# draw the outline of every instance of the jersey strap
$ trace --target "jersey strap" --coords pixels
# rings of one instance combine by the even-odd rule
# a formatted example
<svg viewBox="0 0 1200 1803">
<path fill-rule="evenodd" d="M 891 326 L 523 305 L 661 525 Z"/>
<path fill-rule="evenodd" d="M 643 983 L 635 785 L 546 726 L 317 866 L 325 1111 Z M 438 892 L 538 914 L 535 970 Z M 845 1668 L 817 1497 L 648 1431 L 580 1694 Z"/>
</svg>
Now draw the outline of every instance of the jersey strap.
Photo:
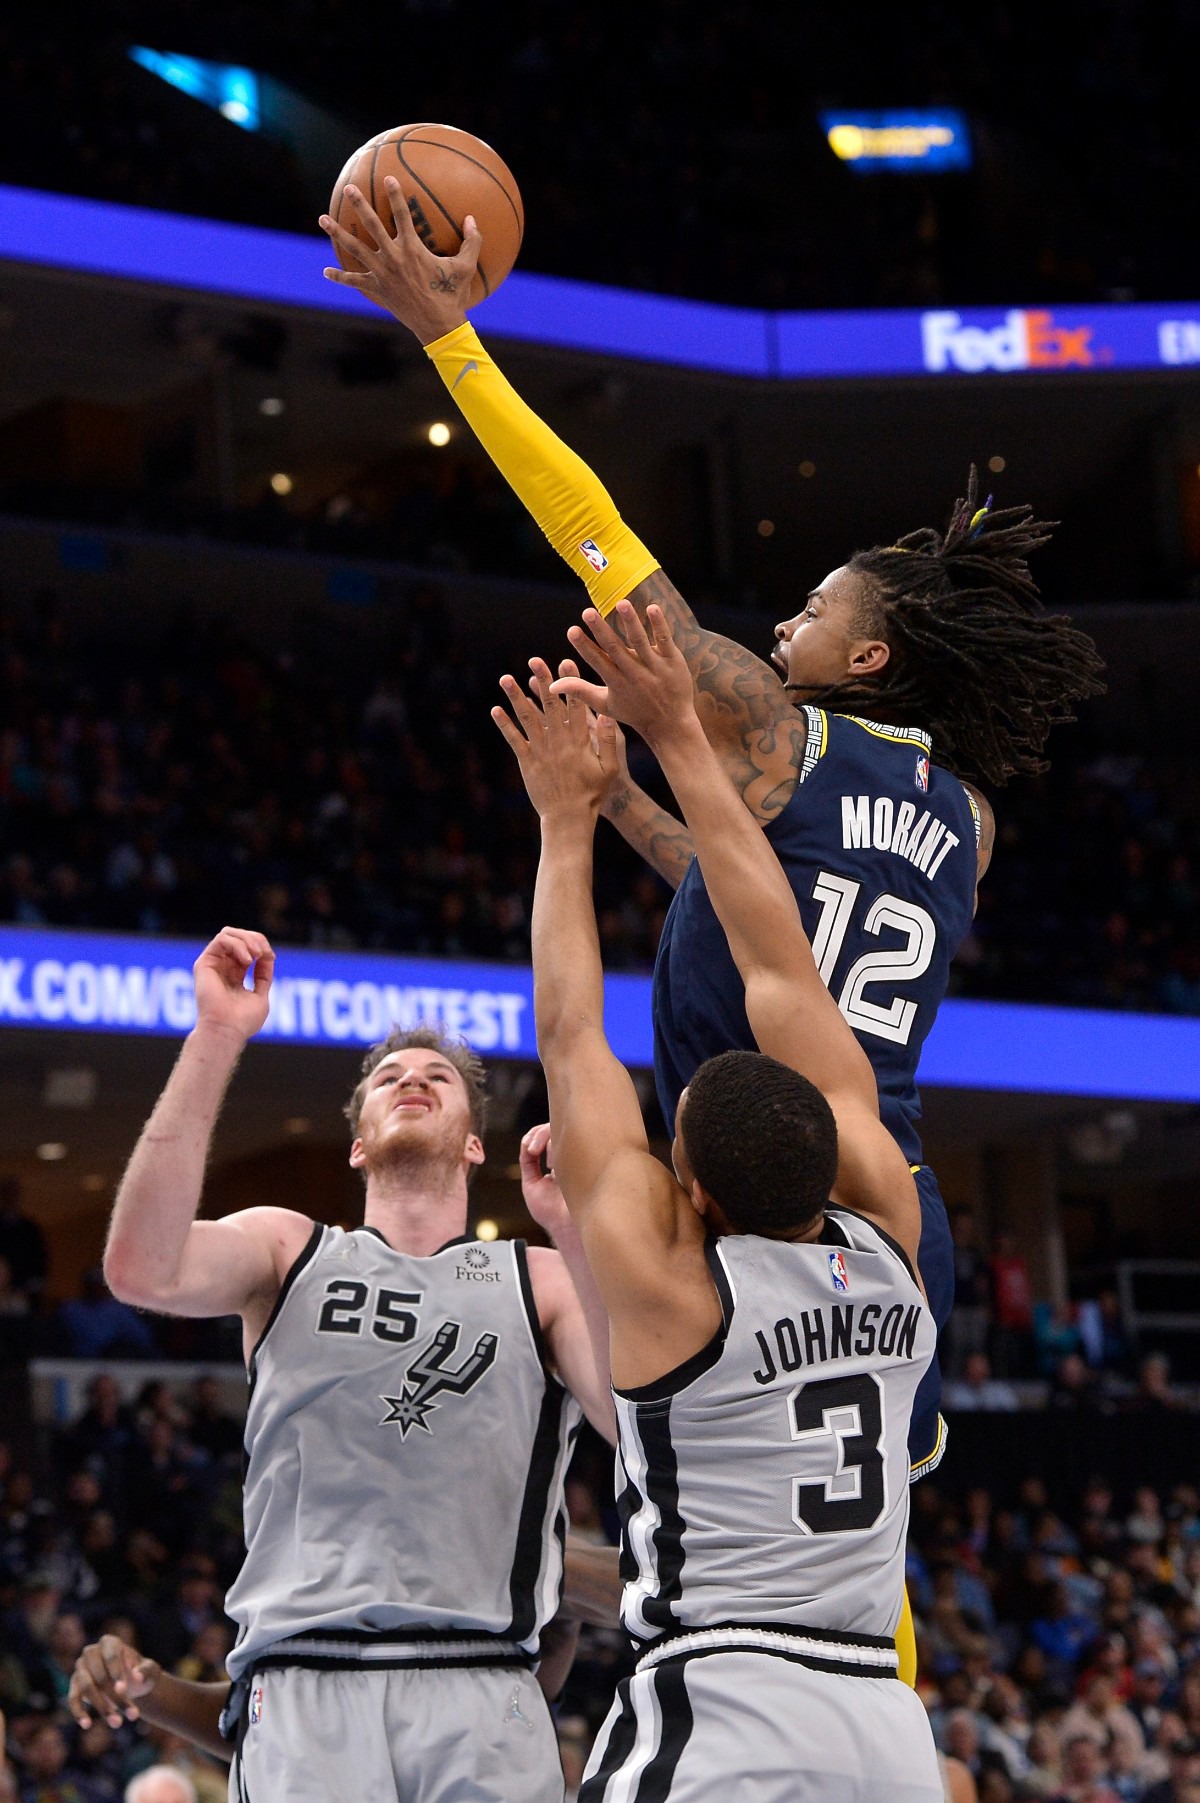
<svg viewBox="0 0 1200 1803">
<path fill-rule="evenodd" d="M 752 1651 L 786 1659 L 819 1670 L 845 1675 L 881 1678 L 897 1678 L 899 1659 L 894 1639 L 827 1630 L 776 1625 L 769 1626 L 724 1624 L 662 1637 L 641 1655 L 636 1668 L 638 1675 L 668 1660 L 680 1660 L 732 1651 Z"/>
</svg>

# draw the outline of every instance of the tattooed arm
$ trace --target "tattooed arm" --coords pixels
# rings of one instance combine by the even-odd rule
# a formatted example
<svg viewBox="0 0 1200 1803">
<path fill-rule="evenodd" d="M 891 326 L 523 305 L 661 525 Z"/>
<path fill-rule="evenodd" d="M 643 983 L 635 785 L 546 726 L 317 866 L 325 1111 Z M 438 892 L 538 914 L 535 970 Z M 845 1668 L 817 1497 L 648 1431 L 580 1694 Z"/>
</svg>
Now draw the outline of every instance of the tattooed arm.
<svg viewBox="0 0 1200 1803">
<path fill-rule="evenodd" d="M 631 590 L 629 598 L 644 622 L 648 605 L 660 606 L 692 674 L 698 714 L 707 737 L 746 805 L 762 824 L 775 817 L 789 801 L 795 789 L 806 738 L 805 716 L 790 701 L 782 682 L 770 665 L 736 642 L 702 627 L 688 603 L 660 568 Z"/>
<path fill-rule="evenodd" d="M 615 732 L 616 763 L 612 777 L 601 799 L 601 815 L 610 821 L 625 840 L 673 890 L 678 888 L 694 853 L 692 838 L 686 826 L 660 805 L 636 783 L 629 770 L 623 733 L 618 727 Z"/>
</svg>

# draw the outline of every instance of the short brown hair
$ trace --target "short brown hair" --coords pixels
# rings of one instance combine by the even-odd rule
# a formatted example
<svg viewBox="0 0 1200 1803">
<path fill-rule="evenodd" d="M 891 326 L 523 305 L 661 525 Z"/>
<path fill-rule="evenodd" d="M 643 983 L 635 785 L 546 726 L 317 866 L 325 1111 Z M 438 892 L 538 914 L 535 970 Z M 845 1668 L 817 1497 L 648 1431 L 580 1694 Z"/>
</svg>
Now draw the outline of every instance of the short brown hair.
<svg viewBox="0 0 1200 1803">
<path fill-rule="evenodd" d="M 447 1037 L 437 1026 L 419 1025 L 411 1029 L 393 1028 L 386 1038 L 369 1049 L 362 1060 L 361 1077 L 344 1109 L 353 1137 L 357 1138 L 362 1105 L 370 1075 L 388 1055 L 408 1049 L 428 1049 L 439 1054 L 458 1071 L 464 1082 L 468 1096 L 472 1131 L 481 1138 L 485 1132 L 487 1115 L 486 1070 L 482 1061 L 464 1041 Z"/>
</svg>

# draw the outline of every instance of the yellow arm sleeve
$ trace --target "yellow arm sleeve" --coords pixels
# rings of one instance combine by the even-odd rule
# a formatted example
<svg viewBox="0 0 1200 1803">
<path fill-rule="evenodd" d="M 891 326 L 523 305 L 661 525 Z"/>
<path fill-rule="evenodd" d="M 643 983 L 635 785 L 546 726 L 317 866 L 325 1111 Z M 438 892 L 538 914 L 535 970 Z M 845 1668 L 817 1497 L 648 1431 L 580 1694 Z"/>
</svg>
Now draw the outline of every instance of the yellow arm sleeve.
<svg viewBox="0 0 1200 1803">
<path fill-rule="evenodd" d="M 559 554 L 584 581 L 593 605 L 605 615 L 660 565 L 622 519 L 610 495 L 592 471 L 520 398 L 486 351 L 472 326 L 466 323 L 424 347 L 449 392 L 486 451 Z"/>
<path fill-rule="evenodd" d="M 898 1678 L 912 1689 L 916 1687 L 918 1668 L 915 1628 L 909 1598 L 905 1588 L 900 1620 L 897 1627 L 895 1638 L 899 1661 Z"/>
</svg>

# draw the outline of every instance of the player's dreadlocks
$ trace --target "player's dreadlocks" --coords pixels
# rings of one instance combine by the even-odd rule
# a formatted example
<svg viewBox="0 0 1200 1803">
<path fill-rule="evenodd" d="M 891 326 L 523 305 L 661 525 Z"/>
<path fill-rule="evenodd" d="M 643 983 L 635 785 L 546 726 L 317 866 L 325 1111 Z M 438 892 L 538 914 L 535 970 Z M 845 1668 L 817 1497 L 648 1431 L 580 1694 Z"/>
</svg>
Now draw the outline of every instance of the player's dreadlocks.
<svg viewBox="0 0 1200 1803">
<path fill-rule="evenodd" d="M 1030 554 L 1049 540 L 1053 524 L 1035 520 L 1029 505 L 991 511 L 991 499 L 979 506 L 976 468 L 971 466 L 967 495 L 957 501 L 945 535 L 925 527 L 890 545 L 854 553 L 847 566 L 867 578 L 861 629 L 885 639 L 893 653 L 880 676 L 836 685 L 809 699 L 842 712 L 861 711 L 924 727 L 933 737 L 935 759 L 961 776 L 1001 785 L 1015 774 L 1033 773 L 1047 767 L 1040 754 L 1052 726 L 1074 720 L 1073 703 L 1102 691 L 1102 661 L 1091 639 L 1062 616 L 1045 613 L 1027 563 Z"/>
</svg>

